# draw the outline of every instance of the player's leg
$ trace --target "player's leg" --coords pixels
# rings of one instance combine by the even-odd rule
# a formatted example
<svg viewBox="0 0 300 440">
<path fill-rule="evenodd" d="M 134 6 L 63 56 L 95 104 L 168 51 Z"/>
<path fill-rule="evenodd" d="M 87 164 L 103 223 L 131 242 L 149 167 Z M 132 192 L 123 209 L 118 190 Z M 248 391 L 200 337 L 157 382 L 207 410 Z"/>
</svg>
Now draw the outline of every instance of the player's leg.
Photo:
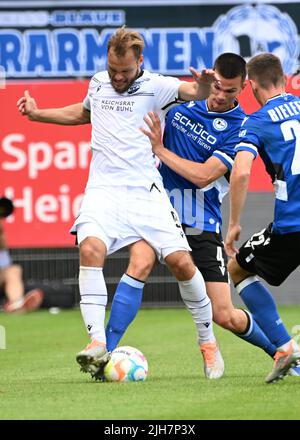
<svg viewBox="0 0 300 440">
<path fill-rule="evenodd" d="M 236 309 L 232 304 L 227 267 L 227 256 L 225 252 L 223 241 L 221 233 L 217 233 L 209 231 L 204 231 L 200 234 L 187 235 L 188 241 L 192 249 L 192 254 L 195 264 L 201 272 L 205 281 L 208 295 L 212 303 L 214 322 L 227 329 L 233 332 L 243 339 L 263 349 L 272 356 L 274 356 L 276 349 L 259 327 L 250 313 L 240 309 Z"/>
<path fill-rule="evenodd" d="M 22 306 L 23 302 L 24 292 L 24 285 L 22 279 L 22 266 L 14 264 L 10 264 L 2 270 L 2 280 L 5 287 L 5 291 L 7 302 L 3 308 L 8 312 L 10 312 L 15 310 Z"/>
<path fill-rule="evenodd" d="M 279 315 L 275 301 L 271 293 L 253 273 L 249 273 L 239 266 L 235 258 L 230 261 L 228 266 L 230 274 L 236 289 L 241 298 L 253 315 L 255 319 L 264 330 L 266 334 L 272 341 L 276 347 L 278 347 L 290 341 L 291 338 L 282 321 Z"/>
<path fill-rule="evenodd" d="M 86 348 L 77 354 L 76 359 L 81 366 L 82 370 L 96 376 L 103 365 L 107 362 L 109 355 L 106 348 L 105 325 L 105 312 L 107 301 L 107 291 L 103 274 L 103 268 L 106 255 L 106 244 L 100 239 L 93 235 L 97 235 L 95 223 L 84 223 L 77 226 L 77 234 L 80 252 L 79 290 L 81 298 L 80 303 L 80 307 L 83 319 L 91 341 Z"/>
<path fill-rule="evenodd" d="M 207 293 L 211 300 L 212 304 L 214 322 L 225 329 L 229 330 L 242 339 L 262 349 L 272 357 L 275 356 L 276 348 L 267 337 L 253 318 L 252 314 L 250 312 L 240 309 L 235 308 L 232 303 L 231 296 L 230 287 L 228 283 L 220 282 L 206 282 Z"/>
<path fill-rule="evenodd" d="M 169 254 L 165 259 L 166 263 L 175 277 L 178 281 L 179 289 L 183 300 L 192 317 L 197 329 L 198 341 L 204 360 L 204 369 L 206 377 L 212 379 L 220 378 L 224 372 L 224 362 L 220 352 L 213 332 L 211 303 L 207 295 L 204 280 L 199 270 L 195 266 L 189 253 L 185 251 L 179 251 Z"/>
<path fill-rule="evenodd" d="M 164 189 L 158 185 L 150 185 L 149 189 L 140 190 L 139 199 L 143 201 L 143 215 L 140 222 L 135 224 L 135 230 L 144 240 L 148 242 L 155 251 L 157 256 L 160 261 L 165 261 L 179 282 L 179 288 L 182 298 L 191 314 L 196 325 L 199 342 L 212 344 L 210 352 L 214 359 L 220 359 L 219 354 L 212 327 L 212 312 L 210 300 L 207 296 L 204 282 L 201 274 L 194 264 L 189 253 L 190 249 L 177 214 L 172 206 L 168 197 Z M 206 376 L 212 378 L 217 378 L 222 376 L 224 369 L 224 365 L 219 362 L 214 368 L 207 372 Z M 140 212 L 131 212 L 135 218 L 141 217 Z"/>
<path fill-rule="evenodd" d="M 267 337 L 277 349 L 274 356 L 275 361 L 271 373 L 265 378 L 268 383 L 276 381 L 286 375 L 290 368 L 294 367 L 300 360 L 300 353 L 299 348 L 296 343 L 292 339 L 287 330 L 280 317 L 276 304 L 270 291 L 261 283 L 257 277 L 252 274 L 251 276 L 239 266 L 234 258 L 229 265 L 229 271 L 238 292 L 240 296 Z"/>
<path fill-rule="evenodd" d="M 7 302 L 3 306 L 4 311 L 8 313 L 18 313 L 18 314 L 30 312 L 37 310 L 41 305 L 44 295 L 41 289 L 33 289 L 28 292 L 24 295 L 24 285 L 22 277 L 22 267 L 16 264 L 12 264 L 4 269 L 2 273 L 2 277 L 5 294 L 7 298 Z"/>
<path fill-rule="evenodd" d="M 281 319 L 275 302 L 271 293 L 260 281 L 254 274 L 260 275 L 273 285 L 280 285 L 281 283 L 294 268 L 294 263 L 291 258 L 287 258 L 287 254 L 293 249 L 295 238 L 291 241 L 289 247 L 288 237 L 282 237 L 274 236 L 269 229 L 259 232 L 259 245 L 257 242 L 258 234 L 254 234 L 247 242 L 243 244 L 236 258 L 232 259 L 228 266 L 231 277 L 240 296 L 251 312 L 255 320 L 271 342 L 273 343 L 277 350 L 274 357 L 275 361 L 273 369 L 266 379 L 268 383 L 278 380 L 288 373 L 289 369 L 295 365 L 300 359 L 300 353 L 299 348 L 290 336 Z"/>
<path fill-rule="evenodd" d="M 154 251 L 145 241 L 141 240 L 129 246 L 129 264 L 118 285 L 112 303 L 109 320 L 106 327 L 107 350 L 111 351 L 115 349 L 129 325 L 134 319 L 140 307 L 143 293 L 143 288 L 156 260 L 156 255 Z"/>
<path fill-rule="evenodd" d="M 190 312 L 196 325 L 198 333 L 198 340 L 199 344 L 210 343 L 215 343 L 215 337 L 213 332 L 212 319 L 212 311 L 210 299 L 207 295 L 204 281 L 201 273 L 195 266 L 189 253 L 185 251 L 177 251 L 168 255 L 165 259 L 166 263 L 178 282 L 180 292 L 183 300 L 187 308 Z"/>
<path fill-rule="evenodd" d="M 132 231 L 127 229 L 126 214 L 126 188 L 117 189 L 105 187 L 87 189 L 80 208 L 80 212 L 71 230 L 72 233 L 76 233 L 80 251 L 80 262 L 79 285 L 81 298 L 80 306 L 84 322 L 92 342 L 77 355 L 77 360 L 84 370 L 89 372 L 96 377 L 101 377 L 103 366 L 109 357 L 106 345 L 105 322 L 105 315 L 107 300 L 107 291 L 103 273 L 104 262 L 107 254 L 115 252 L 120 248 L 128 245 L 139 238 L 129 236 Z"/>
<path fill-rule="evenodd" d="M 223 328 L 231 331 L 240 334 L 244 333 L 248 325 L 248 319 L 247 315 L 243 310 L 234 308 L 231 299 L 231 294 L 229 284 L 224 282 L 209 282 L 205 281 L 207 292 L 212 304 L 213 316 L 214 322 Z"/>
</svg>

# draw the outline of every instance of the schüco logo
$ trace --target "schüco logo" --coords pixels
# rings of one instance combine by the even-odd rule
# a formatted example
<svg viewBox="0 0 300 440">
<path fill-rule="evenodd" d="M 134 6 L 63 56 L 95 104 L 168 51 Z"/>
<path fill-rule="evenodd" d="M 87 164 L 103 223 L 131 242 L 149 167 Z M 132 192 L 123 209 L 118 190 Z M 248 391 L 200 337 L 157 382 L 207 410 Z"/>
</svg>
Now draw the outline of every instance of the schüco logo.
<svg viewBox="0 0 300 440">
<path fill-rule="evenodd" d="M 232 9 L 225 15 L 219 17 L 213 26 L 215 38 L 214 43 L 214 59 L 220 54 L 226 52 L 234 52 L 239 54 L 247 60 L 258 53 L 265 52 L 271 52 L 280 58 L 285 72 L 290 74 L 295 72 L 297 68 L 297 62 L 299 54 L 298 35 L 297 27 L 291 17 L 274 6 L 264 4 L 253 6 L 250 5 L 238 6 Z"/>
</svg>

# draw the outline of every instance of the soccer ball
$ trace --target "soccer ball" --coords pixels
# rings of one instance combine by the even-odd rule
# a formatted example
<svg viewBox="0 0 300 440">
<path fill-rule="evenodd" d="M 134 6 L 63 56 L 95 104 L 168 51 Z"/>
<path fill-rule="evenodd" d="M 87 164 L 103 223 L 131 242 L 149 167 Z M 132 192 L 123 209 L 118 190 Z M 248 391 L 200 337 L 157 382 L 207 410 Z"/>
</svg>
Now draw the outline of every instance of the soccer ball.
<svg viewBox="0 0 300 440">
<path fill-rule="evenodd" d="M 105 381 L 112 382 L 144 381 L 148 374 L 148 363 L 146 358 L 141 351 L 133 347 L 129 346 L 121 346 L 113 350 L 109 362 L 105 365 L 104 372 Z"/>
</svg>

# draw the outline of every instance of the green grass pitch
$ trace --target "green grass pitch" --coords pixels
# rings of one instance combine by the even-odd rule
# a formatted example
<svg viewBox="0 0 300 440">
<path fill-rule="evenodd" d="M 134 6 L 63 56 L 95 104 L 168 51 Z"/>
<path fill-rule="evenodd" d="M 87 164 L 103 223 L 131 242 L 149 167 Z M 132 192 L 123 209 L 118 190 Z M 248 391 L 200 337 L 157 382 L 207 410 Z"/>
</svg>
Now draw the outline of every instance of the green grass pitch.
<svg viewBox="0 0 300 440">
<path fill-rule="evenodd" d="M 149 363 L 149 375 L 146 382 L 128 383 L 104 383 L 94 382 L 89 375 L 80 373 L 74 356 L 88 341 L 79 310 L 65 311 L 53 316 L 47 310 L 21 316 L 0 315 L 0 323 L 6 330 L 7 347 L 0 350 L 0 419 L 48 419 L 80 420 L 87 419 L 110 420 L 216 420 L 300 419 L 300 377 L 289 377 L 277 384 L 267 385 L 264 380 L 272 365 L 272 360 L 260 350 L 251 346 L 228 332 L 216 327 L 216 334 L 220 343 L 226 366 L 224 378 L 210 382 L 204 378 L 202 360 L 197 348 L 195 331 L 191 318 L 185 309 L 153 309 L 141 311 L 124 338 L 121 345 L 133 345 L 145 353 Z M 300 323 L 300 306 L 281 308 L 282 316 L 289 331 Z"/>
</svg>

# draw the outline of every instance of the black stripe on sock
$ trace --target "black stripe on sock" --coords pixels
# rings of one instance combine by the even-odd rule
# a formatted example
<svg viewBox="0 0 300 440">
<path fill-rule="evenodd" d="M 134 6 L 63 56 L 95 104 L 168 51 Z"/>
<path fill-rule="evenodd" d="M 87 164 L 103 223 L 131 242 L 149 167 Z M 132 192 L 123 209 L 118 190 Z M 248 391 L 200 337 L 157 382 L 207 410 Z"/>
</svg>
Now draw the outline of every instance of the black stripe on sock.
<svg viewBox="0 0 300 440">
<path fill-rule="evenodd" d="M 242 332 L 241 333 L 237 332 L 232 332 L 238 335 L 244 336 L 243 335 L 247 334 L 248 330 L 249 331 L 251 324 L 250 316 L 248 312 L 246 310 L 242 309 L 239 310 L 241 310 L 245 313 L 247 318 L 247 322 L 246 329 Z"/>
<path fill-rule="evenodd" d="M 126 276 L 127 276 L 136 281 L 141 283 L 145 284 L 145 281 L 138 279 L 126 273 L 125 272 Z"/>
</svg>

